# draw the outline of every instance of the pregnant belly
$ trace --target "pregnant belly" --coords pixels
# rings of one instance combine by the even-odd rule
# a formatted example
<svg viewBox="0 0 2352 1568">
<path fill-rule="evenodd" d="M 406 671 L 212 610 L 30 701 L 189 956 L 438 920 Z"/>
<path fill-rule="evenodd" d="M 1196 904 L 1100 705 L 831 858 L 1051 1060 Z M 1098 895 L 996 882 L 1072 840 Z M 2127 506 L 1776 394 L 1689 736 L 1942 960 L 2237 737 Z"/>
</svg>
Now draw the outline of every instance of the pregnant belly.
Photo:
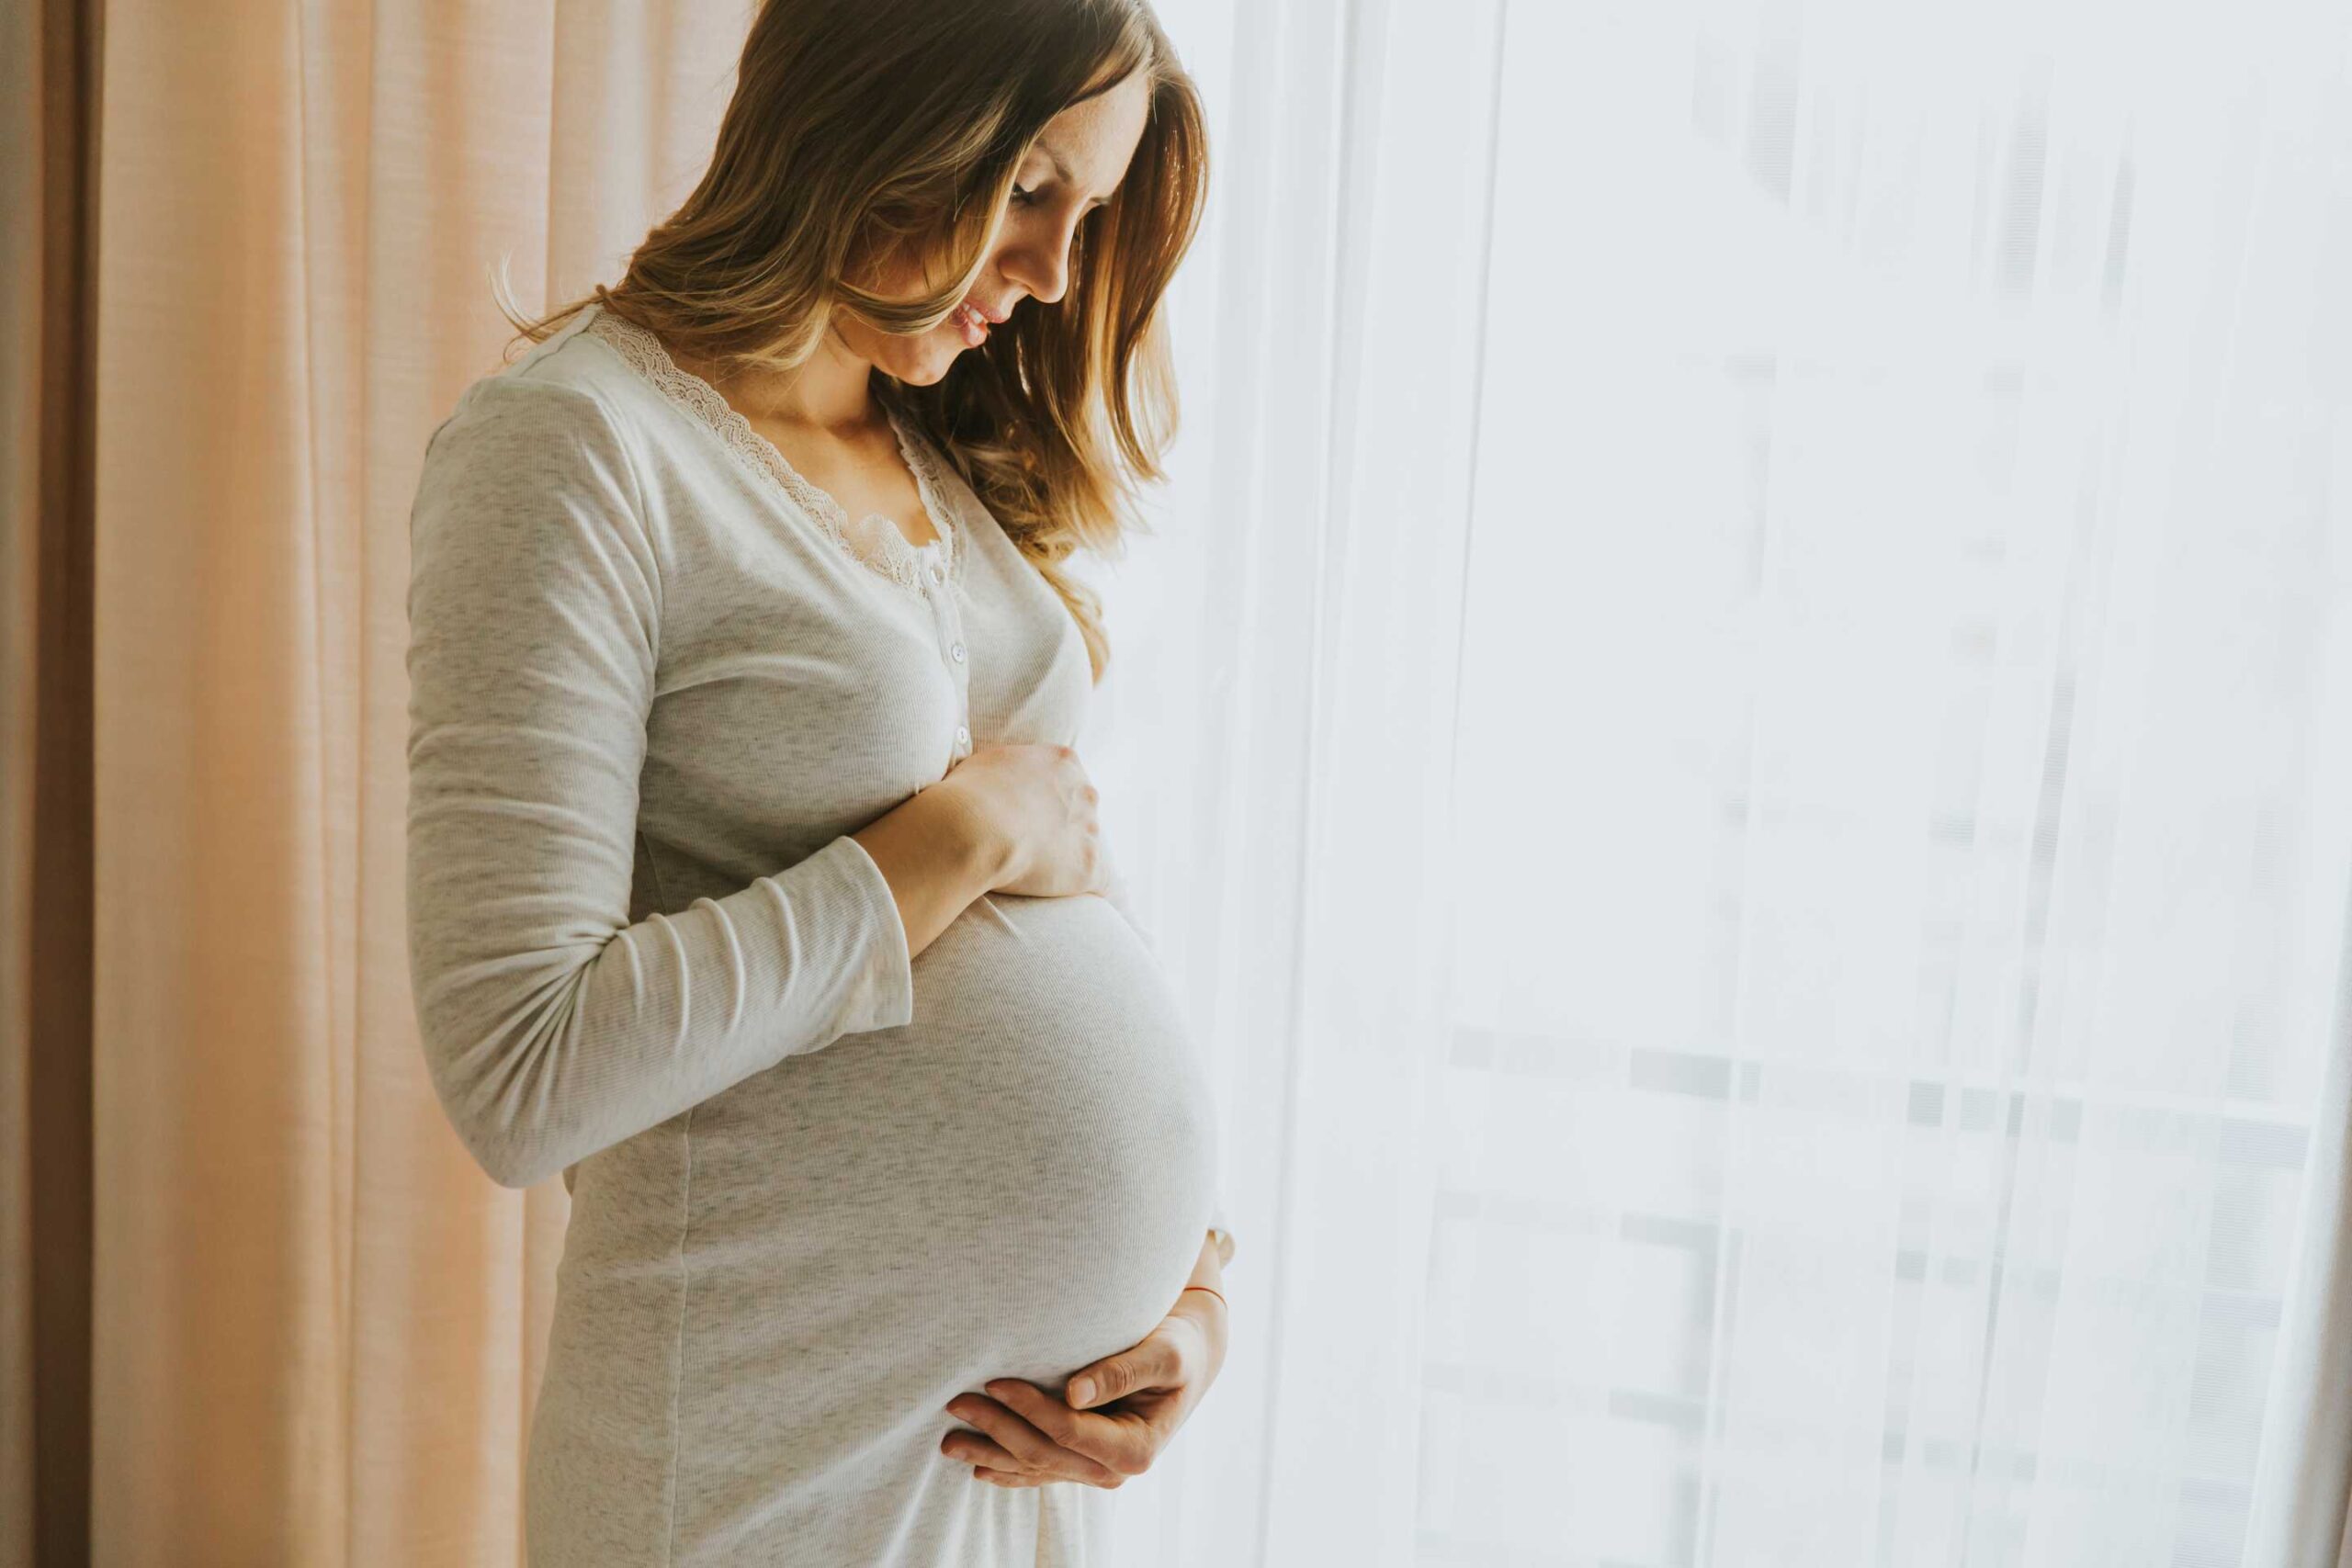
<svg viewBox="0 0 2352 1568">
<path fill-rule="evenodd" d="M 1167 1313 L 1197 1261 L 1214 1195 L 1212 1113 L 1178 1000 L 1125 918 L 1096 895 L 1042 899 L 994 894 L 975 903 L 913 962 L 914 1017 L 903 1027 L 850 1034 L 757 1075 L 695 1109 L 692 1128 L 692 1241 L 694 1315 L 722 1314 L 747 1356 L 732 1371 L 752 1379 L 800 1359 L 899 1357 L 894 1397 L 922 1400 L 999 1376 L 1026 1377 L 1057 1393 L 1078 1366 L 1136 1343 Z"/>
</svg>

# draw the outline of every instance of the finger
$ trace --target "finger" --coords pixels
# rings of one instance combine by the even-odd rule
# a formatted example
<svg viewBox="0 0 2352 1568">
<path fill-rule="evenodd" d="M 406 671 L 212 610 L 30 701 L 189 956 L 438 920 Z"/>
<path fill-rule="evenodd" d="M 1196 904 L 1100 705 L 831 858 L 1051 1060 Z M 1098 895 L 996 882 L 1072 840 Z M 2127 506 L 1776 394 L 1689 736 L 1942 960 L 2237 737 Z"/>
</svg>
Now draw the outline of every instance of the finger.
<svg viewBox="0 0 2352 1568">
<path fill-rule="evenodd" d="M 1020 1380 L 1008 1380 L 986 1384 L 989 1393 L 1004 1402 L 1061 1448 L 1090 1459 L 1116 1476 L 1139 1475 L 1148 1465 L 1154 1453 L 1148 1424 L 1114 1416 L 1072 1411 L 1059 1400 Z"/>
<path fill-rule="evenodd" d="M 965 1462 L 1015 1472 L 1024 1469 L 1023 1462 L 994 1441 L 977 1433 L 960 1428 L 946 1435 L 940 1445 L 943 1454 Z"/>
<path fill-rule="evenodd" d="M 977 1465 L 973 1472 L 975 1478 L 1005 1487 L 1030 1487 L 1043 1484 L 1047 1478 Z"/>
<path fill-rule="evenodd" d="M 1107 1404 L 1139 1389 L 1175 1386 L 1181 1370 L 1176 1347 L 1167 1337 L 1156 1332 L 1133 1348 L 1080 1369 L 1068 1382 L 1068 1402 L 1073 1408 L 1087 1409 Z"/>
<path fill-rule="evenodd" d="M 949 1412 L 986 1432 L 1004 1459 L 983 1457 L 982 1461 L 999 1468 L 1040 1471 L 1054 1476 L 1091 1481 L 1108 1479 L 1104 1468 L 1091 1458 L 1063 1447 L 997 1399 L 965 1393 L 950 1403 Z"/>
</svg>

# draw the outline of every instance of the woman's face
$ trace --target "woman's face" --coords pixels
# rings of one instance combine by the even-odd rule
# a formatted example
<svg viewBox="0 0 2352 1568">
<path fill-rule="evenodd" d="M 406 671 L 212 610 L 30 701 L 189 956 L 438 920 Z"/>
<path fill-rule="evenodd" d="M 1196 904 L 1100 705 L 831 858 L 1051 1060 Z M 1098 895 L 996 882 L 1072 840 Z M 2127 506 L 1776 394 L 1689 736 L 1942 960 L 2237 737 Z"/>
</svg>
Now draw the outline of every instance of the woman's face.
<svg viewBox="0 0 2352 1568">
<path fill-rule="evenodd" d="M 1048 123 L 1016 172 L 1014 190 L 1001 214 L 997 238 L 965 303 L 944 324 L 913 337 L 880 333 L 843 314 L 836 319 L 835 331 L 853 353 L 905 383 L 928 386 L 944 377 L 958 355 L 985 342 L 987 324 L 1002 321 L 1023 298 L 1053 305 L 1068 288 L 1068 258 L 1076 227 L 1092 208 L 1105 203 L 1124 177 L 1145 128 L 1150 96 L 1142 73 L 1136 71 L 1113 88 L 1062 112 Z M 888 280 L 894 286 L 921 281 L 904 275 Z"/>
</svg>

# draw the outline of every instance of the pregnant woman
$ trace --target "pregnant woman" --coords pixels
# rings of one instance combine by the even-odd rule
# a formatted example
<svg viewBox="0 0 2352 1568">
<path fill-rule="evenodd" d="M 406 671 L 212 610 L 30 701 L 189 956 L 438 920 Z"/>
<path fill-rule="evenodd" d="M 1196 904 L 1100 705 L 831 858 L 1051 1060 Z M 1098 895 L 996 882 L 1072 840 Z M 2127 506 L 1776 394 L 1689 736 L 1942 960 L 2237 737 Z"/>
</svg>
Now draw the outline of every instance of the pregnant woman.
<svg viewBox="0 0 2352 1568">
<path fill-rule="evenodd" d="M 458 1135 L 491 1177 L 516 1188 L 561 1173 L 572 1204 L 525 1484 L 530 1560 L 538 1564 L 1099 1564 L 1106 1494 L 1148 1467 L 1204 1393 L 1227 1350 L 1215 1122 L 1179 1005 L 1120 897 L 1074 742 L 1104 649 L 1091 599 L 1060 565 L 1073 547 L 1115 546 L 1129 480 L 1150 477 L 1173 416 L 1159 301 L 1195 228 L 1206 164 L 1198 99 L 1142 0 L 768 0 L 753 24 L 708 174 L 613 286 L 524 327 L 527 350 L 468 388 L 429 441 L 412 518 L 409 901 L 414 996 L 433 1083 Z"/>
</svg>

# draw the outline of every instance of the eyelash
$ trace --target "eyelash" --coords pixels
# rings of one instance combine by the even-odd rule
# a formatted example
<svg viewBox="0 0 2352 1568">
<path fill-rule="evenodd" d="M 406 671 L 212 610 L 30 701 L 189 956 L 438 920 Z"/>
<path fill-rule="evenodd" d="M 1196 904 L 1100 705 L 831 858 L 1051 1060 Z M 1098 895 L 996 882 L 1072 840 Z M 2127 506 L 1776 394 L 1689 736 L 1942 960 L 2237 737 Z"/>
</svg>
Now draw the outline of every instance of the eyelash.
<svg viewBox="0 0 2352 1568">
<path fill-rule="evenodd" d="M 1035 191 L 1023 189 L 1016 185 L 1012 189 L 1010 197 L 1012 204 L 1024 207 L 1033 205 L 1036 199 Z M 1103 202 L 1096 202 L 1090 205 L 1085 215 L 1090 215 L 1108 204 Z"/>
</svg>

